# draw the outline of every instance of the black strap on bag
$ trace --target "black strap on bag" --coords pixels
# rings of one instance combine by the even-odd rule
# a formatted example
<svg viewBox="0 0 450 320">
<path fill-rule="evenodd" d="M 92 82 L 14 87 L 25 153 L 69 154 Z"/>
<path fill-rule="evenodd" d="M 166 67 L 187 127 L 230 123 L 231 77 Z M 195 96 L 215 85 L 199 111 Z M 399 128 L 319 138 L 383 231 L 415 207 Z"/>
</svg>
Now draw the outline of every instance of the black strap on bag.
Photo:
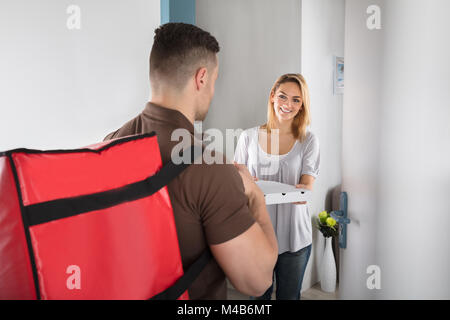
<svg viewBox="0 0 450 320">
<path fill-rule="evenodd" d="M 114 189 L 91 194 L 53 200 L 25 206 L 24 210 L 30 226 L 38 225 L 52 221 L 77 215 L 97 210 L 105 209 L 113 206 L 147 197 L 157 192 L 166 185 L 188 167 L 193 161 L 194 149 L 197 147 L 191 146 L 191 163 L 185 163 L 175 164 L 172 160 L 167 163 L 155 174 L 143 180 L 139 181 Z"/>
<path fill-rule="evenodd" d="M 148 300 L 174 300 L 178 299 L 183 292 L 185 292 L 198 276 L 213 256 L 208 248 L 203 251 L 203 252 L 199 258 L 190 266 L 183 276 L 176 281 L 175 284 Z"/>
<path fill-rule="evenodd" d="M 212 257 L 211 251 L 207 247 L 200 256 L 188 269 L 183 276 L 178 279 L 173 285 L 165 290 L 149 299 L 150 300 L 175 300 L 179 298 L 189 287 L 195 280 L 206 266 Z M 195 148 L 193 145 L 191 148 L 191 158 L 193 164 L 194 162 Z"/>
</svg>

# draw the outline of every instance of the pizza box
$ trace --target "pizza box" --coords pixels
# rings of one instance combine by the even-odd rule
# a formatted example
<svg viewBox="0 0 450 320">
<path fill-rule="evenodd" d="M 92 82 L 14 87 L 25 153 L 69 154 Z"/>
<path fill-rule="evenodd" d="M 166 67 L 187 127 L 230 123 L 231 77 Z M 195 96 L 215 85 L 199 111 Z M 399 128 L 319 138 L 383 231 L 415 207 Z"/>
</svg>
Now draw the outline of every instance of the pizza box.
<svg viewBox="0 0 450 320">
<path fill-rule="evenodd" d="M 278 204 L 298 202 L 309 201 L 309 197 L 311 192 L 310 190 L 297 188 L 294 186 L 274 181 L 259 180 L 255 182 L 260 188 L 264 194 L 266 205 Z"/>
</svg>

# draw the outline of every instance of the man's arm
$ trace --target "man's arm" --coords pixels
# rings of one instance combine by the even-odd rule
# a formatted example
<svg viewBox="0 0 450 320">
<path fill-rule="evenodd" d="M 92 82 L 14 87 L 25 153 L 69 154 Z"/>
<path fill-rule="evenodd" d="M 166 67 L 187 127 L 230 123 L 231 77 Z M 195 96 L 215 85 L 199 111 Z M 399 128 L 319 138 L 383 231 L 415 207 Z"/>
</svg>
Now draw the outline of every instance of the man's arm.
<svg viewBox="0 0 450 320">
<path fill-rule="evenodd" d="M 270 218 L 268 214 L 263 193 L 255 183 L 245 166 L 237 165 L 236 166 L 243 180 L 245 192 L 248 198 L 249 209 L 256 221 L 250 228 L 238 236 L 226 242 L 210 246 L 212 252 L 216 260 L 223 270 L 230 281 L 237 290 L 245 294 L 256 296 L 260 296 L 269 288 L 272 283 L 273 270 L 278 256 L 278 248 L 277 241 Z"/>
</svg>

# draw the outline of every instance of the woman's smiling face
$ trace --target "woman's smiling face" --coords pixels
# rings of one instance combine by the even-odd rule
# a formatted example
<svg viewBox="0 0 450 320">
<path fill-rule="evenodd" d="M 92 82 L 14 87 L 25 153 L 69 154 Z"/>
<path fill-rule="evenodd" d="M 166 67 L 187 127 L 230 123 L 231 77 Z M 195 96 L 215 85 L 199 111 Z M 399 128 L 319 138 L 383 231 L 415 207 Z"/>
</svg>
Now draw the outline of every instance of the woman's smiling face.
<svg viewBox="0 0 450 320">
<path fill-rule="evenodd" d="M 302 108 L 302 100 L 300 88 L 298 84 L 293 82 L 285 82 L 280 85 L 271 98 L 276 116 L 279 122 L 289 121 L 293 119 Z"/>
</svg>

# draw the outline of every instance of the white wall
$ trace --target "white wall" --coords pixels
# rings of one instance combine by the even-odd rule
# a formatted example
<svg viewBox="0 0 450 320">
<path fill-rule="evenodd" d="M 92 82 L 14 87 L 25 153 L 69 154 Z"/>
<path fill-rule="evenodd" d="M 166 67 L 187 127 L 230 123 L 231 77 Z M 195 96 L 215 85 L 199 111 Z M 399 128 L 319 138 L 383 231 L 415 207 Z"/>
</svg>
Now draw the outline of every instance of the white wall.
<svg viewBox="0 0 450 320">
<path fill-rule="evenodd" d="M 450 299 L 450 245 L 448 229 L 450 222 L 448 199 L 450 192 L 450 132 L 448 124 L 450 117 L 450 72 L 448 32 L 450 23 L 446 16 L 450 10 L 450 3 L 445 0 L 404 0 L 386 1 L 346 0 L 346 29 L 345 52 L 346 58 L 343 136 L 343 188 L 349 193 L 349 213 L 352 221 L 349 226 L 348 249 L 342 250 L 340 298 L 423 299 Z M 371 31 L 365 27 L 366 9 L 371 4 L 378 4 L 382 10 L 382 29 Z M 366 268 L 370 265 L 379 265 L 381 272 L 381 289 L 368 290 Z"/>
<path fill-rule="evenodd" d="M 153 32 L 160 22 L 160 0 L 133 0 L 129 1 L 85 0 L 70 1 L 66 0 L 55 1 L 49 0 L 34 1 L 16 0 L 1 0 L 0 5 L 0 151 L 17 147 L 44 148 L 74 148 L 97 142 L 110 132 L 141 111 L 149 97 L 148 59 L 153 39 Z M 68 17 L 67 6 L 77 4 L 81 10 L 81 30 L 68 30 L 66 23 Z"/>
<path fill-rule="evenodd" d="M 204 124 L 204 128 L 217 128 L 221 130 L 228 128 L 240 128 L 244 129 L 265 123 L 267 115 L 267 102 L 270 90 L 277 77 L 285 73 L 300 71 L 300 0 L 282 0 L 278 1 L 268 0 L 197 0 L 196 5 L 197 9 L 196 16 L 198 26 L 207 30 L 217 38 L 221 47 L 219 54 L 220 71 L 216 86 L 215 96 Z"/>
<path fill-rule="evenodd" d="M 320 175 L 315 184 L 313 198 L 310 208 L 314 215 L 323 210 L 330 210 L 327 198 L 332 198 L 333 188 L 339 188 L 341 181 L 342 113 L 343 95 L 333 95 L 333 56 L 344 56 L 344 26 L 345 0 L 302 0 L 301 18 L 302 22 L 302 53 L 301 68 L 310 90 L 312 123 L 311 128 L 317 135 L 320 141 L 321 157 Z M 304 280 L 306 288 L 315 284 L 319 279 L 318 270 L 323 252 L 324 243 L 322 235 L 315 230 L 313 242 L 313 250 Z"/>
</svg>

